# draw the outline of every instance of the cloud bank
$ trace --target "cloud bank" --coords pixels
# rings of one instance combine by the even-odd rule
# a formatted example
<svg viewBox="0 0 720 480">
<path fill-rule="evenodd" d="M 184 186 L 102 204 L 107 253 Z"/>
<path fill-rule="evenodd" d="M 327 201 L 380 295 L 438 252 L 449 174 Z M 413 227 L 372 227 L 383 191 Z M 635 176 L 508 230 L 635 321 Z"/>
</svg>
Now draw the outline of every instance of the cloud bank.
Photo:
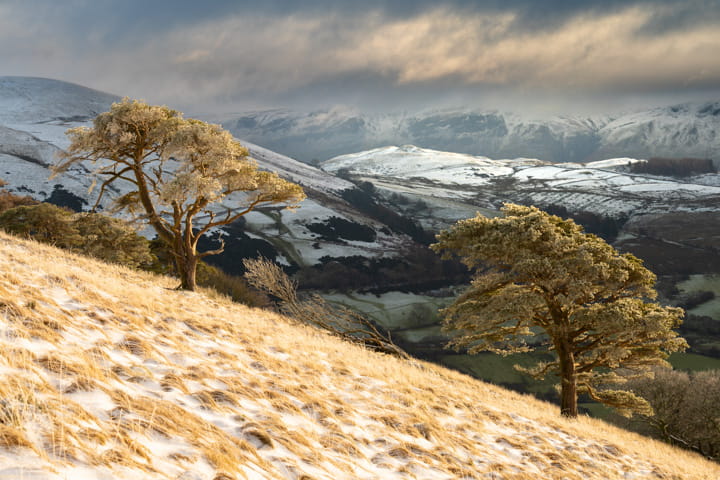
<svg viewBox="0 0 720 480">
<path fill-rule="evenodd" d="M 664 2 L 366 2 L 363 7 L 321 2 L 269 2 L 260 10 L 242 2 L 213 2 L 214 7 L 199 8 L 196 2 L 152 2 L 144 11 L 137 2 L 83 1 L 56 3 L 33 1 L 0 3 L 0 56 L 4 63 L 3 74 L 34 75 L 65 79 L 115 93 L 201 110 L 228 107 L 260 107 L 310 94 L 315 102 L 355 96 L 359 99 L 390 95 L 403 90 L 442 95 L 449 90 L 503 92 L 521 95 L 634 95 L 672 92 L 715 91 L 720 85 L 720 7 L 717 1 Z"/>
</svg>

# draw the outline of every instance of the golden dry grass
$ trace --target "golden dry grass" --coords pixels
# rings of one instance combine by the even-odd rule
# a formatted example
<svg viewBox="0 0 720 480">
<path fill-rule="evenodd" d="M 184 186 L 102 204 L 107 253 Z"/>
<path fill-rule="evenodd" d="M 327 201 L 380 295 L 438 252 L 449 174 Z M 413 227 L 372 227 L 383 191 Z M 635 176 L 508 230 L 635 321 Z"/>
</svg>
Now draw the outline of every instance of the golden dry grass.
<svg viewBox="0 0 720 480">
<path fill-rule="evenodd" d="M 294 325 L 278 315 L 234 304 L 223 296 L 207 291 L 192 293 L 174 291 L 175 281 L 100 263 L 44 246 L 0 234 L 0 470 L 22 456 L 24 463 L 45 469 L 49 478 L 72 478 L 72 468 L 89 467 L 111 471 L 114 478 L 162 479 L 195 478 L 340 479 L 344 478 L 495 479 L 720 479 L 719 466 L 691 454 L 584 417 L 572 422 L 559 417 L 555 406 L 481 382 L 437 366 L 373 353 L 310 328 Z"/>
</svg>

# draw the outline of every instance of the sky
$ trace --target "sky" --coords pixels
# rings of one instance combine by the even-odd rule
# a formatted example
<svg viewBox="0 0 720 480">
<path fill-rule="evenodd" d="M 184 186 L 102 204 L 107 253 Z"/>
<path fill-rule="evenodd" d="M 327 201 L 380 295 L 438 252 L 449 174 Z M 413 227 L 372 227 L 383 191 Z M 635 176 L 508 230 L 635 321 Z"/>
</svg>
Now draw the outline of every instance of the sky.
<svg viewBox="0 0 720 480">
<path fill-rule="evenodd" d="M 387 0 L 342 1 L 320 0 L 203 0 L 0 0 L 0 75 L 38 76 L 70 81 L 107 92 L 164 104 L 195 114 L 224 113 L 273 108 L 311 110 L 343 105 L 367 111 L 407 111 L 443 107 L 497 109 L 541 114 L 596 113 L 674 103 L 720 99 L 720 0 L 541 0 Z"/>
</svg>

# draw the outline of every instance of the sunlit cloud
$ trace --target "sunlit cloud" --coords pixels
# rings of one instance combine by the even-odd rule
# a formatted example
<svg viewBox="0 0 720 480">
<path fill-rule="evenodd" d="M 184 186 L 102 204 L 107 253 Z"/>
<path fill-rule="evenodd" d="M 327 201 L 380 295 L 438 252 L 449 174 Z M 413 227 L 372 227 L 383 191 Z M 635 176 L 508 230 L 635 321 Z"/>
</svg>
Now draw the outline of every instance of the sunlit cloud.
<svg viewBox="0 0 720 480">
<path fill-rule="evenodd" d="M 146 62 L 163 55 L 163 50 L 172 49 L 174 62 L 154 67 L 175 72 L 199 84 L 207 81 L 250 92 L 257 90 L 277 91 L 290 89 L 330 76 L 362 71 L 375 71 L 398 83 L 429 82 L 449 77 L 458 78 L 467 84 L 501 84 L 511 86 L 565 87 L 603 89 L 698 84 L 720 81 L 720 62 L 715 61 L 716 52 L 720 51 L 720 29 L 711 24 L 691 31 L 672 31 L 652 36 L 638 34 L 653 14 L 650 10 L 636 7 L 608 15 L 577 17 L 555 30 L 518 31 L 514 27 L 515 16 L 511 13 L 469 16 L 440 9 L 407 19 L 385 21 L 377 12 L 350 19 L 334 15 L 324 17 L 234 18 L 199 26 L 156 39 Z"/>
</svg>

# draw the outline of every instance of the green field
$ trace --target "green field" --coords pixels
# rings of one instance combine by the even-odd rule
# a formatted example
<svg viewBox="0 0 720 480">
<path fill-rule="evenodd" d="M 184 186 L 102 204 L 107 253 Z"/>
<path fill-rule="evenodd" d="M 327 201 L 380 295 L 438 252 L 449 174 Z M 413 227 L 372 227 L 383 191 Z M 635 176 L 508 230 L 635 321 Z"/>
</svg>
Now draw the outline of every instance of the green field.
<svg viewBox="0 0 720 480">
<path fill-rule="evenodd" d="M 675 353 L 670 356 L 669 360 L 675 369 L 691 371 L 696 371 L 720 369 L 720 359 L 706 356 L 689 353 Z"/>
<path fill-rule="evenodd" d="M 550 396 L 555 388 L 556 378 L 549 376 L 543 380 L 536 380 L 526 374 L 515 369 L 514 365 L 517 364 L 523 367 L 529 367 L 535 364 L 538 360 L 542 360 L 544 356 L 537 354 L 519 354 L 504 356 L 486 352 L 475 355 L 455 355 L 451 354 L 439 355 L 435 360 L 440 364 L 488 382 L 512 388 L 520 391 L 537 394 L 542 397 Z"/>
<path fill-rule="evenodd" d="M 688 313 L 701 316 L 709 316 L 720 322 L 720 275 L 707 275 L 697 274 L 695 275 L 690 275 L 689 279 L 677 284 L 678 289 L 685 293 L 709 291 L 715 293 L 715 298 L 711 300 L 701 304 L 694 308 L 688 311 Z"/>
</svg>

